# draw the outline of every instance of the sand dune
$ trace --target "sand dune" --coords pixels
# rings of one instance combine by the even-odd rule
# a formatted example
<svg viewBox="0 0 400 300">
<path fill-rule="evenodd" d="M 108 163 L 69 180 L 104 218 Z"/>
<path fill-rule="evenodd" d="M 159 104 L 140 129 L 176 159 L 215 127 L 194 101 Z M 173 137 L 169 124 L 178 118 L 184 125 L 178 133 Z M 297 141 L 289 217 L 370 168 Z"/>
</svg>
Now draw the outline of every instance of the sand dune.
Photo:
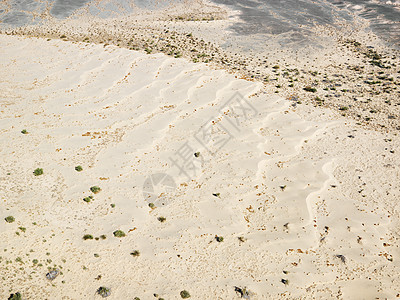
<svg viewBox="0 0 400 300">
<path fill-rule="evenodd" d="M 192 299 L 240 299 L 234 287 L 247 288 L 251 299 L 301 298 L 314 299 L 342 298 L 349 299 L 395 298 L 399 291 L 399 176 L 400 164 L 398 136 L 364 130 L 345 118 L 339 119 L 329 111 L 307 106 L 297 106 L 296 102 L 264 93 L 261 83 L 246 81 L 225 72 L 160 54 L 150 55 L 117 47 L 1 35 L 0 40 L 1 138 L 0 159 L 2 170 L 0 177 L 1 213 L 2 219 L 10 215 L 16 218 L 14 223 L 0 222 L 0 248 L 6 249 L 0 256 L 1 298 L 7 298 L 11 292 L 21 292 L 25 299 L 96 299 L 96 289 L 103 285 L 111 289 L 110 299 L 158 299 L 152 295 L 167 299 L 180 299 L 180 291 L 189 290 Z M 63 273 L 52 282 L 45 278 L 49 267 L 58 269 Z M 125 231 L 126 237 L 118 238 L 112 235 L 117 230 Z M 44 175 L 34 176 L 35 168 L 43 168 Z M 90 191 L 91 186 L 99 186 L 102 190 L 96 194 Z M 83 240 L 85 233 L 100 239 Z M 130 255 L 135 250 L 141 251 L 139 256 Z M 84 169 L 79 172 L 73 169 L 79 165 Z M 89 203 L 82 199 L 93 195 Z"/>
</svg>

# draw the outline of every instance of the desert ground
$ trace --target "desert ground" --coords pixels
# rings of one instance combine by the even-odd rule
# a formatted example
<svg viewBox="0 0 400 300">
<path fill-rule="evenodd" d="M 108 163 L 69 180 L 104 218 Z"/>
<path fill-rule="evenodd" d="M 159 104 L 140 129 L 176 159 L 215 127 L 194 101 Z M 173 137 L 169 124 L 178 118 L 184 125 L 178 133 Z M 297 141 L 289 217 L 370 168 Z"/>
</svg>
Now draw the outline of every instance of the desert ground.
<svg viewBox="0 0 400 300">
<path fill-rule="evenodd" d="M 107 22 L 96 19 L 49 21 L 52 26 L 33 26 L 4 31 L 0 35 L 0 200 L 0 279 L 0 298 L 5 299 L 20 292 L 22 299 L 100 299 L 106 296 L 110 299 L 267 299 L 390 299 L 400 297 L 399 205 L 400 189 L 398 57 L 375 40 L 374 48 L 368 48 L 361 33 L 356 40 L 345 40 L 335 32 L 336 46 L 312 55 L 312 51 L 293 56 L 273 52 L 266 61 L 259 61 L 260 52 L 241 56 L 222 47 L 230 21 L 224 14 L 207 14 L 199 20 L 181 19 L 172 13 L 149 28 L 119 19 Z"/>
</svg>

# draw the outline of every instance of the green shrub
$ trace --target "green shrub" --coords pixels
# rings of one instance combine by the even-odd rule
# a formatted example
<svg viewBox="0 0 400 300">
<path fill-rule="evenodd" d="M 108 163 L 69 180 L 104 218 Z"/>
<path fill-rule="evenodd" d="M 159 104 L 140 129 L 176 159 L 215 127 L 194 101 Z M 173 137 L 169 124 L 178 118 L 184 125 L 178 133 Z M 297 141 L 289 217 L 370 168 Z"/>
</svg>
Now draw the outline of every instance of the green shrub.
<svg viewBox="0 0 400 300">
<path fill-rule="evenodd" d="M 42 168 L 38 168 L 34 170 L 33 173 L 35 176 L 38 176 L 43 174 L 43 169 Z"/>
<path fill-rule="evenodd" d="M 158 217 L 157 219 L 162 223 L 166 221 L 166 218 L 164 217 Z"/>
<path fill-rule="evenodd" d="M 111 290 L 109 288 L 105 287 L 101 287 L 97 289 L 97 293 L 104 298 L 110 296 L 111 294 Z"/>
<path fill-rule="evenodd" d="M 83 170 L 82 166 L 79 165 L 75 167 L 75 170 L 79 172 L 81 172 Z"/>
<path fill-rule="evenodd" d="M 90 189 L 90 191 L 94 193 L 95 194 L 99 193 L 101 190 L 101 188 L 97 186 L 92 186 Z"/>
<path fill-rule="evenodd" d="M 24 129 L 20 132 L 23 134 L 27 134 L 28 133 L 26 129 Z"/>
<path fill-rule="evenodd" d="M 22 300 L 22 297 L 20 293 L 18 292 L 14 294 L 11 294 L 8 299 L 9 300 Z"/>
<path fill-rule="evenodd" d="M 83 237 L 84 240 L 88 240 L 88 239 L 92 240 L 93 238 L 93 236 L 89 234 L 85 234 Z"/>
<path fill-rule="evenodd" d="M 92 201 L 90 200 L 93 200 L 93 196 L 90 195 L 90 196 L 83 198 L 84 201 L 88 203 Z"/>
<path fill-rule="evenodd" d="M 5 218 L 5 221 L 8 223 L 12 223 L 16 220 L 15 219 L 13 216 L 9 216 Z"/>
<path fill-rule="evenodd" d="M 185 290 L 181 291 L 180 294 L 181 298 L 186 299 L 191 297 L 189 292 Z"/>
<path fill-rule="evenodd" d="M 136 250 L 135 250 L 129 254 L 133 256 L 135 257 L 140 256 L 140 251 Z"/>
<path fill-rule="evenodd" d="M 302 89 L 308 92 L 314 92 L 318 91 L 314 88 L 310 86 L 306 86 L 306 87 Z"/>
<path fill-rule="evenodd" d="M 113 233 L 115 237 L 120 237 L 118 238 L 123 237 L 124 237 L 127 235 L 121 230 L 117 230 L 113 232 Z"/>
<path fill-rule="evenodd" d="M 215 238 L 217 242 L 223 242 L 224 238 L 221 236 L 216 236 Z"/>
</svg>

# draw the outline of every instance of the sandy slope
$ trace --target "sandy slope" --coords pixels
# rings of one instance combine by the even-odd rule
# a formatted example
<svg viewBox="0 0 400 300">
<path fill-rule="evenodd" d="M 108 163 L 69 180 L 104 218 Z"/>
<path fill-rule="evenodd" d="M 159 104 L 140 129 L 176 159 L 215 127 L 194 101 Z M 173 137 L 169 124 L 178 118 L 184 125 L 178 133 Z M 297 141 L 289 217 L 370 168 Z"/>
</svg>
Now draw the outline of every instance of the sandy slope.
<svg viewBox="0 0 400 300">
<path fill-rule="evenodd" d="M 248 288 L 253 299 L 304 298 L 339 298 L 350 299 L 395 298 L 399 293 L 399 229 L 400 164 L 398 136 L 363 130 L 345 119 L 336 120 L 328 111 L 306 106 L 296 107 L 296 103 L 263 93 L 261 84 L 238 79 L 223 71 L 158 54 L 150 55 L 115 47 L 30 38 L 0 36 L 0 144 L 1 248 L 0 273 L 0 294 L 2 299 L 19 290 L 26 299 L 96 299 L 96 288 L 103 286 L 111 287 L 111 299 L 156 299 L 153 294 L 166 299 L 180 299 L 179 292 L 187 289 L 194 299 L 239 299 L 234 287 Z M 51 282 L 45 278 L 48 267 L 59 269 L 63 274 Z M 83 241 L 83 234 L 106 235 L 106 239 Z M 150 191 L 147 178 L 160 181 L 156 190 Z M 89 189 L 93 185 L 101 186 L 102 191 L 94 196 Z M 120 239 L 112 235 L 118 228 L 128 235 Z M 34 176 L 31 172 L 39 167 L 44 169 L 44 175 Z M 4 218 L 10 215 L 15 217 L 15 223 L 5 223 Z M 89 204 L 82 199 L 90 194 L 95 197 Z M 73 170 L 78 164 L 83 167 L 82 173 Z M 140 256 L 134 257 L 129 253 L 140 250 Z M 221 243 L 216 240 L 215 235 L 225 238 Z M 171 160 L 184 165 L 181 170 Z M 155 203 L 156 208 L 150 209 L 149 202 Z"/>
</svg>

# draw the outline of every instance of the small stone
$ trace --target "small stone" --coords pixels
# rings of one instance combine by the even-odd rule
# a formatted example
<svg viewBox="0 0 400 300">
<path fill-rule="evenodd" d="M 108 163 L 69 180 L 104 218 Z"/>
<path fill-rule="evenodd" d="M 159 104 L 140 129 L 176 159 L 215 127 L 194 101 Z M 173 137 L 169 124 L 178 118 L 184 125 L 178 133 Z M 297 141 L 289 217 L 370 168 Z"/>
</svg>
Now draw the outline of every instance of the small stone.
<svg viewBox="0 0 400 300">
<path fill-rule="evenodd" d="M 46 278 L 51 281 L 55 279 L 59 274 L 60 273 L 59 270 L 53 270 L 46 274 Z"/>
</svg>

